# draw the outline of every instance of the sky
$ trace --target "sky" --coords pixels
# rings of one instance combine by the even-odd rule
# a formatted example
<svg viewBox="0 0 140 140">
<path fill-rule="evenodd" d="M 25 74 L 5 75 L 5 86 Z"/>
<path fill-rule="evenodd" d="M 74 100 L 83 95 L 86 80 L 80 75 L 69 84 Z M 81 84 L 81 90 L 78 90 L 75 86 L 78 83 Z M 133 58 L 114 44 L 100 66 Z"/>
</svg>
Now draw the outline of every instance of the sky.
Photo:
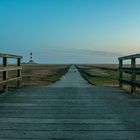
<svg viewBox="0 0 140 140">
<path fill-rule="evenodd" d="M 33 52 L 33 57 L 36 62 L 41 63 L 118 63 L 117 57 L 132 54 L 139 53 L 140 45 L 140 0 L 0 0 L 0 53 L 19 54 L 23 56 L 23 61 L 28 63 L 30 52 Z"/>
</svg>

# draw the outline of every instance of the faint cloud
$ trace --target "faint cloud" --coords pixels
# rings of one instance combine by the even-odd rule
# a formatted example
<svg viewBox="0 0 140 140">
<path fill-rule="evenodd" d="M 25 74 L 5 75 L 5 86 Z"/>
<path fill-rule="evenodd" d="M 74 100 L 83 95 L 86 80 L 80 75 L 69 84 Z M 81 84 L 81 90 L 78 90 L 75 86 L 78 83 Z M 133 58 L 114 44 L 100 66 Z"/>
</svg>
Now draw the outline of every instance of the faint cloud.
<svg viewBox="0 0 140 140">
<path fill-rule="evenodd" d="M 49 48 L 44 51 L 39 51 L 34 54 L 37 56 L 39 56 L 37 61 L 41 63 L 85 63 L 117 63 L 118 61 L 118 57 L 122 55 L 122 54 L 114 52 L 97 51 L 92 50 L 76 49 L 67 49 L 59 48 L 61 49 L 56 48 L 52 48 L 52 49 Z"/>
</svg>

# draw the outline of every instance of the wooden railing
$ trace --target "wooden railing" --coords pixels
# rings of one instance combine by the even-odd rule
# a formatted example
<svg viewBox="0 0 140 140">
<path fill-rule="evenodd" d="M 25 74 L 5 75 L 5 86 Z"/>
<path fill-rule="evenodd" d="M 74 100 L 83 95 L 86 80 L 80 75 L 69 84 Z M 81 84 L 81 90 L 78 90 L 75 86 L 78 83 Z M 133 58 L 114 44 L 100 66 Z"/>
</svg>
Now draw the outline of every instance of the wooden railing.
<svg viewBox="0 0 140 140">
<path fill-rule="evenodd" d="M 123 85 L 123 83 L 131 85 L 131 93 L 135 93 L 136 91 L 136 87 L 140 87 L 140 81 L 139 83 L 136 79 L 136 75 L 139 74 L 140 74 L 140 68 L 136 68 L 136 58 L 140 58 L 140 54 L 134 54 L 136 55 L 132 55 L 121 57 L 118 58 L 119 62 L 119 86 L 122 87 Z M 131 60 L 131 66 L 130 68 L 126 67 L 124 69 L 123 64 L 123 60 Z M 131 74 L 131 80 L 124 80 L 123 77 L 123 72 L 127 72 L 127 73 Z"/>
<path fill-rule="evenodd" d="M 22 56 L 7 54 L 1 54 L 0 52 L 0 58 L 4 59 L 3 60 L 2 67 L 1 66 L 0 71 L 2 74 L 2 81 L 0 81 L 0 85 L 4 86 L 3 87 L 3 91 L 6 92 L 8 91 L 8 85 L 10 82 L 14 82 L 15 80 L 17 83 L 18 88 L 21 84 L 22 77 L 21 72 L 22 68 L 21 66 L 21 62 Z M 16 66 L 12 65 L 14 66 L 10 66 L 8 65 L 8 61 L 9 57 L 11 60 L 11 58 L 13 59 L 17 59 L 17 62 Z M 17 73 L 15 78 L 8 78 L 8 72 L 11 71 L 16 71 L 16 73 Z"/>
</svg>

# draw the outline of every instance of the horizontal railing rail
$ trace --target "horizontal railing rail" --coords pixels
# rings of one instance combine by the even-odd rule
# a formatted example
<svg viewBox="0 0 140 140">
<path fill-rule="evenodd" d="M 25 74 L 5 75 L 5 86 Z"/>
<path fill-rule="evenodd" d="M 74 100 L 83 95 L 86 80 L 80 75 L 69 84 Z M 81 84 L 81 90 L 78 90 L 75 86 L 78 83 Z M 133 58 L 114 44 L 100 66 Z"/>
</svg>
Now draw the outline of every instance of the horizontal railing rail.
<svg viewBox="0 0 140 140">
<path fill-rule="evenodd" d="M 128 73 L 132 73 L 135 72 L 136 74 L 140 74 L 140 68 L 120 68 L 117 70 Z"/>
<path fill-rule="evenodd" d="M 2 66 L 0 67 L 0 71 L 2 74 L 2 81 L 0 81 L 0 85 L 4 86 L 3 87 L 3 91 L 6 92 L 8 91 L 8 86 L 10 82 L 15 82 L 16 80 L 18 88 L 21 84 L 22 76 L 21 72 L 22 68 L 21 63 L 22 56 L 9 54 L 4 54 L 0 53 L 0 59 L 1 57 L 3 61 L 2 62 Z M 16 59 L 17 61 L 17 62 L 16 66 L 11 65 L 10 67 L 8 64 L 8 59 Z M 12 78 L 8 78 L 8 72 L 10 71 L 16 71 L 16 77 Z"/>
<path fill-rule="evenodd" d="M 120 57 L 118 58 L 119 62 L 119 69 L 118 67 L 119 73 L 119 86 L 122 87 L 123 85 L 123 83 L 130 85 L 131 85 L 131 93 L 137 92 L 136 91 L 136 87 L 140 87 L 140 82 L 136 80 L 136 75 L 139 74 L 140 74 L 140 68 L 136 68 L 136 59 L 139 58 L 140 58 L 140 54 L 135 54 L 133 55 L 127 55 L 129 56 Z M 124 60 L 128 60 L 130 59 L 131 61 L 131 66 L 130 68 L 126 67 L 123 67 L 123 62 Z M 130 80 L 126 80 L 123 78 L 123 74 L 124 72 L 129 73 L 131 75 L 131 79 Z"/>
<path fill-rule="evenodd" d="M 120 57 L 117 59 L 122 60 L 133 59 L 140 58 L 140 54 L 133 54 L 135 55 L 131 55 Z"/>
<path fill-rule="evenodd" d="M 2 57 L 5 58 L 3 57 L 9 58 L 19 59 L 18 58 L 22 59 L 22 56 L 10 54 L 6 54 L 0 53 L 0 57 Z"/>
</svg>

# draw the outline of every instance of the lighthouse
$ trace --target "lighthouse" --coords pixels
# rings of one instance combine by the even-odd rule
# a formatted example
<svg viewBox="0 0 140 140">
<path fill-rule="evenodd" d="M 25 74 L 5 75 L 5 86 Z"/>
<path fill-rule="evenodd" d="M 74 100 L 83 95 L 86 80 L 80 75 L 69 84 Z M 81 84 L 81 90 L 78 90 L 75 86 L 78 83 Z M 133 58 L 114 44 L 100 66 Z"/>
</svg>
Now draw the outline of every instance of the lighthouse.
<svg viewBox="0 0 140 140">
<path fill-rule="evenodd" d="M 33 54 L 34 53 L 30 52 L 30 59 L 29 64 L 35 64 L 34 60 L 33 59 Z"/>
</svg>

